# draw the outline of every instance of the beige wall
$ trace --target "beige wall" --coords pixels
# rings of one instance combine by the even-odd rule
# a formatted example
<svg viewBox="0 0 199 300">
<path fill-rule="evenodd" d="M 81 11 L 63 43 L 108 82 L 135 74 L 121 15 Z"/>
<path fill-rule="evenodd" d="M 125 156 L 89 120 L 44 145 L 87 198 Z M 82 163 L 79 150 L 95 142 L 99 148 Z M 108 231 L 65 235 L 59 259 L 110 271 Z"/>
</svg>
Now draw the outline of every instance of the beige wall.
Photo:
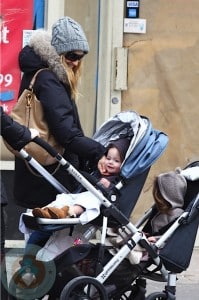
<svg viewBox="0 0 199 300">
<path fill-rule="evenodd" d="M 169 170 L 173 169 L 177 166 L 183 166 L 192 161 L 199 159 L 199 140 L 198 136 L 199 120 L 199 107 L 198 103 L 199 95 L 199 21 L 199 0 L 187 0 L 160 0 L 152 1 L 150 0 L 140 1 L 140 17 L 147 19 L 147 33 L 142 35 L 136 34 L 124 34 L 124 46 L 128 48 L 128 90 L 122 93 L 122 110 L 132 109 L 143 115 L 148 116 L 151 120 L 154 127 L 163 131 L 168 134 L 170 140 L 168 147 L 163 155 L 155 164 L 151 170 L 143 191 L 140 204 L 138 204 L 137 213 L 134 214 L 135 218 L 143 210 L 143 206 L 148 207 L 151 197 L 151 188 L 154 175 Z"/>
</svg>

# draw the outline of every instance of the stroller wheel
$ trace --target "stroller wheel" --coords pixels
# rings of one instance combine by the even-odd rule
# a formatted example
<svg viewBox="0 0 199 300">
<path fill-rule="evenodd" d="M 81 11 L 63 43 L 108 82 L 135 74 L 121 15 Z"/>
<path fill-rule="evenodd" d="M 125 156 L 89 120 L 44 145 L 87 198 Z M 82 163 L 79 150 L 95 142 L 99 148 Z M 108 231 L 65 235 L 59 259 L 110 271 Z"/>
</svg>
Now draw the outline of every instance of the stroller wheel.
<svg viewBox="0 0 199 300">
<path fill-rule="evenodd" d="M 146 297 L 146 300 L 164 300 L 168 299 L 167 296 L 166 292 L 155 292 Z"/>
<path fill-rule="evenodd" d="M 62 291 L 61 295 L 60 296 L 60 300 L 108 300 L 108 297 L 105 289 L 103 285 L 98 281 L 95 278 L 86 276 L 80 276 L 75 278 L 68 282 Z"/>
</svg>

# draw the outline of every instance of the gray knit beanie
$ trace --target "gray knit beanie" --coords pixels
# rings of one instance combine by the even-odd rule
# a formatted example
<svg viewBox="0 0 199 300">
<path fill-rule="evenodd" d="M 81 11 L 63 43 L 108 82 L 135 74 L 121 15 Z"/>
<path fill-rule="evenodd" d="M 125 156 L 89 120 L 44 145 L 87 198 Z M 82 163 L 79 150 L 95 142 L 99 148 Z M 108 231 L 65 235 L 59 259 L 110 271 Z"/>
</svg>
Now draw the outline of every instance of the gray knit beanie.
<svg viewBox="0 0 199 300">
<path fill-rule="evenodd" d="M 76 21 L 69 17 L 66 16 L 61 18 L 52 26 L 52 38 L 51 43 L 54 47 L 59 55 L 68 52 L 78 50 L 88 53 L 89 51 L 89 46 L 84 32 L 81 26 Z"/>
<path fill-rule="evenodd" d="M 159 188 L 160 192 L 165 200 L 167 200 L 172 206 L 172 208 L 181 207 L 183 206 L 184 202 L 184 197 L 186 193 L 187 187 L 187 183 L 185 177 L 180 174 L 176 172 L 172 171 L 171 172 L 160 174 L 157 178 Z"/>
</svg>

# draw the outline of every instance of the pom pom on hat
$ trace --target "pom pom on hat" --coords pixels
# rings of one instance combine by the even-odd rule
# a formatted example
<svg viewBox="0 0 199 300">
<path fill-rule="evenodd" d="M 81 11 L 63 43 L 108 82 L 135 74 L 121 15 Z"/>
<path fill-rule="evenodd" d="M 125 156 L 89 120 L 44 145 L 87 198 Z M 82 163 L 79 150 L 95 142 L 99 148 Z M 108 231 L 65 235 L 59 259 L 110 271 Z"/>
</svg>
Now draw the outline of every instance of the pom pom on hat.
<svg viewBox="0 0 199 300">
<path fill-rule="evenodd" d="M 184 202 L 184 197 L 186 193 L 187 187 L 187 183 L 185 177 L 180 174 L 176 172 L 172 171 L 171 172 L 160 174 L 157 178 L 159 189 L 164 199 L 172 205 L 172 208 L 181 207 L 183 206 Z"/>
<path fill-rule="evenodd" d="M 108 149 L 112 147 L 116 147 L 118 150 L 120 154 L 121 160 L 123 161 L 125 157 L 127 151 L 130 144 L 130 143 L 129 139 L 125 138 L 120 138 L 122 139 L 119 139 L 115 141 L 113 141 L 109 144 Z"/>
<path fill-rule="evenodd" d="M 71 18 L 65 16 L 58 20 L 52 27 L 52 38 L 51 43 L 54 47 L 59 55 L 63 53 L 64 53 L 77 50 L 87 53 L 89 52 L 89 45 L 84 32 L 81 26 L 81 25 Z"/>
</svg>

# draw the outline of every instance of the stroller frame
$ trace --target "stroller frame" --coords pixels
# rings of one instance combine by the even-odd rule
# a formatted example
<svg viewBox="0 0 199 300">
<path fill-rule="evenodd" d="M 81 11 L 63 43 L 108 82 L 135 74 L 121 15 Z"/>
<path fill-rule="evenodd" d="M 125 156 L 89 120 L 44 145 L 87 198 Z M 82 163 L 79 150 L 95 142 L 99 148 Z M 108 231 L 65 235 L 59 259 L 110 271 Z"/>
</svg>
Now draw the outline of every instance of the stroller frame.
<svg viewBox="0 0 199 300">
<path fill-rule="evenodd" d="M 194 209 L 190 212 L 183 213 L 158 241 L 152 246 L 148 241 L 145 235 L 140 228 L 151 215 L 151 209 L 147 212 L 143 218 L 134 225 L 129 220 L 114 204 L 116 197 L 115 192 L 111 195 L 109 200 L 97 189 L 79 172 L 57 152 L 41 139 L 37 137 L 34 141 L 41 146 L 57 159 L 61 166 L 81 184 L 85 188 L 95 195 L 100 201 L 102 206 L 106 208 L 104 214 L 102 210 L 103 217 L 102 232 L 100 244 L 101 248 L 105 247 L 105 234 L 107 227 L 107 219 L 111 217 L 116 220 L 123 233 L 121 236 L 125 241 L 125 243 L 103 268 L 103 270 L 97 274 L 95 278 L 87 276 L 78 276 L 67 283 L 60 296 L 60 300 L 69 299 L 76 299 L 78 298 L 69 298 L 71 289 L 75 289 L 79 284 L 82 289 L 82 293 L 86 296 L 78 299 L 93 299 L 96 289 L 99 290 L 100 298 L 95 299 L 134 299 L 134 294 L 128 298 L 118 298 L 114 296 L 110 298 L 103 284 L 117 268 L 135 246 L 139 244 L 147 250 L 153 263 L 160 274 L 155 279 L 167 283 L 164 291 L 150 294 L 147 298 L 141 298 L 144 299 L 151 300 L 160 299 L 175 300 L 176 298 L 175 294 L 177 275 L 175 272 L 171 272 L 166 269 L 157 251 L 162 245 L 182 223 L 191 218 L 195 213 Z M 62 185 L 58 183 L 54 177 L 50 174 L 41 166 L 22 148 L 20 155 L 42 174 L 45 178 L 47 180 L 55 186 L 59 192 L 66 192 L 66 189 Z M 80 223 L 78 218 L 68 219 L 48 219 L 38 218 L 37 223 L 42 226 L 45 225 L 72 225 Z M 149 278 L 152 272 L 150 271 L 144 274 L 140 273 L 138 278 Z M 198 211 L 199 193 L 196 198 L 194 206 Z M 122 181 L 115 187 L 119 190 L 122 186 Z M 90 295 L 86 298 L 88 289 Z M 90 283 L 92 286 L 91 292 L 89 288 Z M 82 288 L 82 282 L 84 283 L 84 287 Z M 106 214 L 108 210 L 108 218 Z"/>
<path fill-rule="evenodd" d="M 82 186 L 93 193 L 101 202 L 103 206 L 109 209 L 109 215 L 116 219 L 122 227 L 124 233 L 129 232 L 131 233 L 129 237 L 128 241 L 113 257 L 103 268 L 103 271 L 96 276 L 95 280 L 102 284 L 106 281 L 113 272 L 136 245 L 142 240 L 142 247 L 144 244 L 145 248 L 150 252 L 154 263 L 158 268 L 162 262 L 156 252 L 152 249 L 150 244 L 145 236 L 142 231 L 132 224 L 126 216 L 98 190 L 77 170 L 67 161 L 58 153 L 53 153 L 55 149 L 49 149 L 49 145 L 40 139 L 36 138 L 37 143 L 39 144 L 55 157 L 63 167 L 65 167 L 68 173 L 72 175 Z M 55 219 L 51 219 L 37 218 L 38 224 L 43 225 L 48 225 L 52 224 L 54 225 L 65 224 L 70 225 L 79 224 L 79 218 Z M 174 276 L 169 273 L 163 265 L 159 269 L 162 275 L 162 280 L 166 282 L 167 281 L 169 286 L 172 279 L 172 285 L 174 280 Z M 59 191 L 61 191 L 59 183 L 57 186 L 56 180 L 53 179 L 51 174 L 47 174 L 45 169 L 40 165 L 39 172 L 49 181 L 59 188 Z M 33 167 L 37 167 L 38 163 L 23 149 L 20 151 L 20 155 L 30 163 Z M 104 215 L 102 227 L 104 232 L 106 232 L 107 226 L 107 217 Z M 105 245 L 105 236 L 106 235 L 102 234 L 100 245 Z M 80 276 L 75 278 L 75 282 L 79 281 L 81 282 L 85 277 Z M 65 294 L 59 299 L 67 299 Z M 43 169 L 45 170 L 43 175 Z M 121 183 L 117 184 L 121 186 Z M 142 225 L 142 222 L 139 224 Z M 176 225 L 178 224 L 176 221 Z"/>
<path fill-rule="evenodd" d="M 130 231 L 133 235 L 129 240 L 127 245 L 124 245 L 108 264 L 104 268 L 103 272 L 96 277 L 102 284 L 106 279 L 116 268 L 135 246 L 139 241 L 144 239 L 146 243 L 146 248 L 150 247 L 150 245 L 142 231 L 141 231 L 134 226 L 122 212 L 118 210 L 116 206 L 112 203 L 99 191 L 79 172 L 67 161 L 59 154 L 56 154 L 54 157 L 58 160 L 60 164 L 66 168 L 69 174 L 73 176 L 83 187 L 90 191 L 100 200 L 102 205 L 109 209 L 109 214 L 115 219 L 122 225 L 124 231 L 126 230 Z M 70 225 L 80 223 L 78 218 L 67 219 L 48 219 L 38 218 L 38 224 L 65 224 Z M 29 155 L 23 148 L 20 152 L 21 156 L 28 161 L 32 160 L 32 166 L 36 165 L 35 164 L 35 160 L 29 156 Z M 161 270 L 163 277 L 167 278 L 168 274 L 165 268 L 162 266 Z M 157 255 L 155 253 L 154 258 L 154 262 L 158 267 L 160 261 Z M 44 146 L 43 141 L 39 142 L 47 151 L 48 145 Z M 103 219 L 103 223 L 102 228 L 106 227 L 106 219 Z M 104 244 L 104 238 L 102 234 L 101 244 Z M 51 176 L 48 172 L 47 178 L 51 179 Z M 41 173 L 43 168 L 46 171 L 43 167 L 40 169 Z"/>
</svg>

